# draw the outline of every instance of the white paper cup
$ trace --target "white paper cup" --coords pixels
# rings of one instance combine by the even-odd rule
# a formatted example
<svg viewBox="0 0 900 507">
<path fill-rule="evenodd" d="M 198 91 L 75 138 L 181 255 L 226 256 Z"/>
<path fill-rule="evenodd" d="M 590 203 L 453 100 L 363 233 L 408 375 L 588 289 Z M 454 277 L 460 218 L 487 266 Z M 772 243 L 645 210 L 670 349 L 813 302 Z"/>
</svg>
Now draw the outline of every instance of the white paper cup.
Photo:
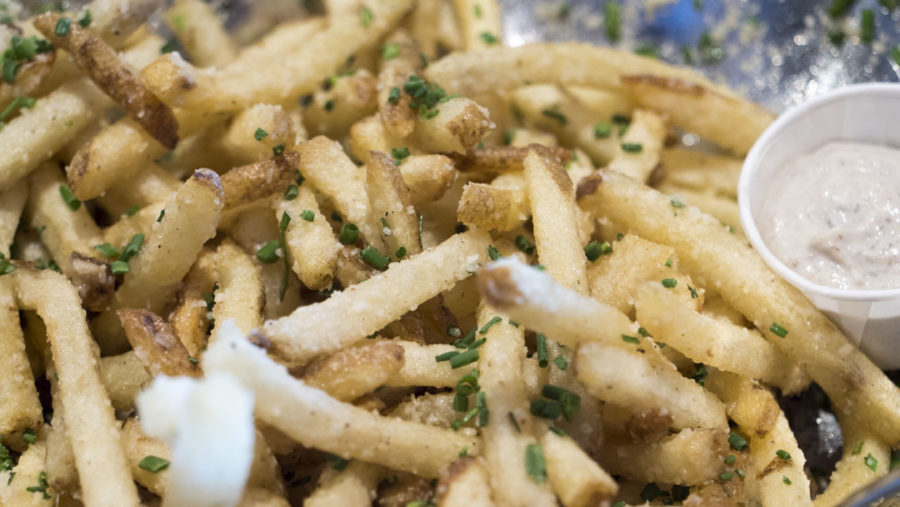
<svg viewBox="0 0 900 507">
<path fill-rule="evenodd" d="M 862 351 L 880 367 L 886 369 L 900 369 L 900 288 L 887 290 L 850 290 L 823 286 L 806 279 L 790 269 L 774 256 L 762 240 L 756 224 L 766 197 L 767 186 L 776 172 L 784 169 L 791 160 L 800 155 L 806 154 L 831 141 L 851 141 L 878 144 L 900 148 L 900 129 L 896 126 L 900 113 L 900 84 L 875 83 L 849 86 L 821 96 L 790 109 L 776 120 L 757 141 L 744 162 L 738 188 L 738 198 L 742 225 L 750 243 L 774 271 L 805 294 L 817 308 L 830 317 Z"/>
</svg>

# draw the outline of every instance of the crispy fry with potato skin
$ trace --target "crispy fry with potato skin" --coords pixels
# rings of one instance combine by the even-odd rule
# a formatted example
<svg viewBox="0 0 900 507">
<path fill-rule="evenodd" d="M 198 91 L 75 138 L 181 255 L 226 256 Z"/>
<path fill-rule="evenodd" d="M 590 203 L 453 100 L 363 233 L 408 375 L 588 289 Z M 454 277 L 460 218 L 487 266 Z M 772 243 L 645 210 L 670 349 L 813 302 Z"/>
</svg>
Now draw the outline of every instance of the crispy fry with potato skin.
<svg viewBox="0 0 900 507">
<path fill-rule="evenodd" d="M 150 375 L 154 377 L 161 374 L 172 376 L 183 375 L 198 377 L 202 374 L 184 346 L 179 340 L 175 333 L 174 328 L 159 316 L 147 310 L 137 309 L 120 309 L 117 313 L 130 343 L 134 349 L 135 355 L 139 358 Z"/>
<path fill-rule="evenodd" d="M 529 147 L 503 146 L 492 146 L 494 147 L 475 148 L 463 154 L 454 153 L 450 154 L 459 170 L 468 173 L 500 174 L 523 171 L 524 167 L 524 160 L 528 153 Z M 572 151 L 564 148 L 556 147 L 545 147 L 560 163 L 564 164 L 572 160 Z"/>
<path fill-rule="evenodd" d="M 149 133 L 166 148 L 173 149 L 178 141 L 178 123 L 172 110 L 164 104 L 144 86 L 143 82 L 120 60 L 116 51 L 100 38 L 79 26 L 79 24 L 56 13 L 48 12 L 34 19 L 34 26 L 55 45 L 67 50 L 77 65 L 92 78 L 98 87 L 123 106 L 129 115 L 133 118 Z M 63 19 L 68 20 L 69 28 L 65 35 L 57 35 L 56 28 Z"/>
<path fill-rule="evenodd" d="M 397 344 L 389 341 L 379 341 L 345 349 L 309 364 L 305 369 L 302 378 L 307 385 L 321 389 L 337 399 L 344 401 L 352 401 L 384 384 L 401 369 L 404 362 L 404 348 Z"/>
<path fill-rule="evenodd" d="M 36 55 L 32 61 L 26 62 L 20 67 L 13 83 L 8 83 L 5 81 L 0 81 L 0 110 L 4 109 L 10 103 L 17 97 L 24 97 L 31 96 L 41 85 L 45 79 L 51 72 L 56 59 L 56 51 L 50 51 Z"/>
<path fill-rule="evenodd" d="M 294 178 L 300 164 L 300 155 L 296 152 L 290 151 L 270 159 L 233 168 L 223 174 L 221 179 L 225 194 L 225 210 L 232 210 L 239 207 L 270 196 L 284 190 Z"/>
</svg>

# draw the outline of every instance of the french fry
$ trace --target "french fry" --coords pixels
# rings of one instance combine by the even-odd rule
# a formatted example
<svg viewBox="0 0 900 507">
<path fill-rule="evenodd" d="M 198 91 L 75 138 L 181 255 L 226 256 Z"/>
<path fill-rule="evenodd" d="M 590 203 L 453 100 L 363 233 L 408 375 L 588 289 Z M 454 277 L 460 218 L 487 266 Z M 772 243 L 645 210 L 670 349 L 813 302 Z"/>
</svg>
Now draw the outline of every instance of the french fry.
<svg viewBox="0 0 900 507">
<path fill-rule="evenodd" d="M 166 483 L 171 472 L 168 468 L 154 473 L 140 467 L 139 463 L 148 456 L 155 456 L 171 462 L 172 458 L 172 452 L 168 445 L 157 439 L 149 437 L 141 428 L 137 419 L 131 418 L 126 421 L 122 428 L 121 434 L 123 445 L 132 473 L 139 484 L 155 494 L 162 496 L 166 489 Z"/>
<path fill-rule="evenodd" d="M 409 191 L 412 202 L 416 207 L 439 200 L 452 185 L 457 175 L 452 159 L 442 155 L 412 155 L 403 161 L 399 168 L 402 179 Z"/>
<path fill-rule="evenodd" d="M 238 113 L 232 120 L 225 135 L 222 139 L 223 147 L 231 157 L 240 163 L 248 163 L 257 162 L 271 157 L 273 149 L 280 144 L 284 147 L 290 148 L 298 143 L 298 129 L 299 125 L 295 125 L 292 115 L 280 105 L 257 104 Z"/>
<path fill-rule="evenodd" d="M 805 459 L 802 451 L 799 447 L 785 417 L 771 393 L 745 377 L 711 369 L 704 383 L 727 405 L 729 417 L 736 422 L 742 433 L 749 438 L 750 462 L 746 472 L 748 487 L 751 496 L 756 496 L 763 505 L 810 505 L 809 480 L 803 470 Z"/>
<path fill-rule="evenodd" d="M 403 351 L 403 361 L 401 367 L 385 381 L 385 385 L 396 387 L 423 386 L 440 387 L 455 387 L 457 382 L 468 372 L 462 369 L 452 369 L 448 362 L 436 363 L 435 356 L 456 350 L 453 346 L 443 344 L 423 345 L 403 340 L 392 340 L 388 342 L 401 347 Z"/>
<path fill-rule="evenodd" d="M 502 38 L 501 14 L 498 2 L 494 0 L 483 1 L 471 0 L 453 0 L 454 7 L 462 38 L 463 50 L 474 50 L 489 47 L 498 43 Z"/>
<path fill-rule="evenodd" d="M 458 205 L 457 214 L 459 222 L 471 227 L 477 227 L 484 230 L 511 231 L 526 221 L 530 213 L 529 204 L 525 193 L 511 189 L 499 188 L 496 184 L 468 183 L 463 189 L 463 193 Z"/>
<path fill-rule="evenodd" d="M 80 204 L 75 205 L 63 198 L 65 182 L 57 165 L 51 162 L 41 166 L 30 178 L 30 188 L 28 211 L 30 225 L 40 232 L 41 239 L 63 272 L 67 274 L 71 273 L 73 264 L 71 258 L 72 254 L 76 252 L 90 256 L 94 254 L 93 246 L 101 243 L 102 234 L 85 207 Z"/>
<path fill-rule="evenodd" d="M 84 308 L 91 311 L 104 311 L 112 301 L 115 291 L 115 278 L 108 263 L 102 260 L 73 251 L 70 257 L 71 266 L 67 274 L 71 282 L 77 289 Z"/>
<path fill-rule="evenodd" d="M 113 407 L 116 411 L 127 412 L 134 409 L 134 400 L 137 395 L 150 381 L 151 377 L 143 367 L 141 360 L 137 358 L 133 350 L 119 355 L 103 357 L 100 361 L 100 379 L 109 396 Z"/>
<path fill-rule="evenodd" d="M 8 257 L 10 256 L 10 247 L 12 244 L 29 192 L 28 180 L 24 178 L 10 188 L 4 191 L 0 191 L 0 253 Z"/>
<path fill-rule="evenodd" d="M 304 504 L 313 507 L 327 507 L 335 505 L 364 507 L 371 505 L 375 498 L 376 488 L 381 472 L 379 466 L 359 461 L 353 461 L 342 471 L 326 470 L 320 478 L 318 487 L 309 497 L 304 500 Z"/>
<path fill-rule="evenodd" d="M 697 289 L 691 293 L 692 283 L 674 269 L 674 250 L 669 247 L 654 243 L 627 233 L 619 240 L 610 245 L 611 254 L 602 256 L 597 260 L 589 264 L 587 272 L 593 298 L 603 303 L 614 306 L 624 313 L 631 315 L 634 308 L 635 296 L 639 287 L 650 280 L 659 283 L 664 279 L 669 278 L 676 280 L 676 286 L 670 289 L 680 297 L 680 304 L 698 310 L 702 307 L 704 296 L 703 289 Z"/>
<path fill-rule="evenodd" d="M 124 107 L 127 113 L 160 143 L 170 149 L 174 148 L 178 140 L 178 123 L 173 112 L 145 87 L 138 77 L 119 59 L 117 53 L 99 37 L 94 35 L 77 24 L 69 24 L 69 28 L 65 34 L 60 35 L 55 28 L 63 17 L 55 13 L 46 13 L 35 18 L 34 23 L 36 28 L 55 45 L 66 49 L 77 65 L 108 95 Z"/>
<path fill-rule="evenodd" d="M 491 497 L 491 490 L 488 480 L 488 472 L 482 459 L 474 457 L 462 457 L 453 463 L 442 472 L 436 489 L 437 503 L 443 507 L 464 507 L 468 506 L 491 507 L 495 505 Z"/>
<path fill-rule="evenodd" d="M 302 379 L 306 385 L 323 390 L 336 399 L 343 401 L 352 401 L 374 390 L 381 385 L 387 385 L 389 380 L 397 374 L 404 365 L 404 348 L 395 342 L 379 341 L 374 343 L 348 348 L 314 362 L 306 367 Z"/>
<path fill-rule="evenodd" d="M 673 124 L 703 137 L 741 156 L 745 155 L 759 136 L 774 119 L 772 114 L 755 104 L 699 82 L 668 75 L 659 75 L 651 72 L 622 76 L 622 83 L 639 106 L 665 114 Z"/>
<path fill-rule="evenodd" d="M 724 406 L 717 398 L 690 379 L 683 377 L 671 366 L 649 363 L 638 351 L 596 343 L 587 343 L 578 348 L 575 363 L 577 377 L 591 394 L 603 401 L 623 407 L 634 413 L 661 408 L 668 410 L 672 417 L 671 427 L 678 429 L 700 428 L 725 432 L 727 428 Z"/>
<path fill-rule="evenodd" d="M 620 139 L 613 158 L 609 163 L 608 168 L 629 176 L 638 181 L 645 182 L 649 180 L 652 172 L 659 165 L 660 155 L 667 132 L 662 119 L 652 112 L 639 109 L 634 111 L 631 121 L 628 125 L 626 133 Z"/>
<path fill-rule="evenodd" d="M 397 405 L 389 414 L 393 417 L 398 417 L 406 421 L 444 428 L 449 427 L 458 415 L 453 408 L 453 401 L 454 395 L 450 393 L 439 393 L 437 394 L 428 394 L 421 396 L 413 396 Z"/>
<path fill-rule="evenodd" d="M 293 180 L 300 165 L 300 157 L 296 152 L 290 151 L 269 159 L 233 168 L 222 175 L 221 181 L 225 194 L 225 210 L 232 211 L 273 195 L 286 189 Z"/>
<path fill-rule="evenodd" d="M 209 170 L 201 169 L 185 182 L 168 203 L 145 243 L 131 262 L 129 270 L 117 292 L 111 309 L 99 315 L 92 323 L 95 334 L 101 341 L 101 347 L 111 352 L 121 352 L 126 342 L 114 310 L 124 308 L 145 308 L 155 312 L 161 312 L 169 299 L 175 292 L 178 284 L 190 268 L 206 240 L 215 235 L 215 231 L 225 198 L 220 179 L 217 174 Z"/>
<path fill-rule="evenodd" d="M 236 49 L 231 38 L 225 30 L 222 22 L 209 4 L 198 0 L 178 0 L 173 7 L 165 11 L 163 17 L 166 23 L 172 30 L 194 63 L 202 67 L 221 67 L 231 62 L 235 58 Z"/>
<path fill-rule="evenodd" d="M 882 477 L 889 472 L 891 456 L 891 450 L 884 441 L 872 433 L 860 421 L 842 414 L 839 417 L 844 445 L 842 458 L 838 462 L 830 477 L 828 486 L 824 492 L 815 497 L 813 504 L 817 506 L 829 507 L 837 505 L 854 492 Z"/>
<path fill-rule="evenodd" d="M 744 234 L 740 219 L 740 214 L 737 203 L 734 199 L 718 196 L 703 192 L 700 192 L 664 183 L 655 187 L 661 192 L 690 205 L 695 206 L 703 212 L 712 216 L 717 219 L 731 231 L 740 236 Z"/>
<path fill-rule="evenodd" d="M 809 378 L 757 332 L 705 316 L 679 304 L 678 297 L 658 283 L 643 284 L 637 292 L 635 305 L 637 320 L 657 339 L 664 342 L 690 357 L 693 361 L 763 381 L 777 386 L 786 393 L 798 393 L 809 385 Z"/>
<path fill-rule="evenodd" d="M 381 224 L 381 236 L 387 256 L 399 259 L 420 253 L 421 249 L 418 227 L 418 216 L 412 202 L 409 190 L 403 181 L 400 171 L 385 153 L 372 153 L 366 165 L 366 191 L 370 201 L 368 223 Z"/>
<path fill-rule="evenodd" d="M 287 317 L 266 324 L 259 334 L 271 343 L 271 351 L 288 362 L 303 363 L 318 355 L 335 351 L 379 330 L 412 308 L 443 291 L 470 274 L 487 253 L 488 236 L 483 232 L 470 231 L 455 236 L 441 245 L 392 266 L 388 270 L 332 296 L 324 302 L 299 308 Z M 389 289 L 401 286 L 408 289 L 386 302 L 381 296 Z M 376 313 L 369 311 L 374 304 L 381 310 Z"/>
<path fill-rule="evenodd" d="M 705 191 L 734 199 L 737 199 L 737 186 L 742 164 L 741 160 L 733 157 L 710 154 L 704 151 L 693 149 L 675 147 L 662 149 L 661 160 L 665 173 L 664 182 L 698 191 Z"/>
<path fill-rule="evenodd" d="M 576 216 L 575 191 L 572 181 L 561 164 L 554 157 L 551 151 L 538 145 L 532 145 L 524 161 L 524 174 L 527 186 L 527 194 L 531 206 L 535 238 L 539 261 L 546 267 L 548 273 L 560 284 L 584 295 L 589 293 L 586 271 L 586 261 L 576 226 Z"/>
<path fill-rule="evenodd" d="M 104 195 L 99 198 L 99 203 L 111 216 L 121 216 L 133 212 L 134 207 L 144 208 L 159 203 L 165 203 L 179 187 L 180 181 L 170 173 L 155 164 L 150 164 L 137 174 L 127 180 L 127 184 L 120 184 L 108 189 Z M 155 219 L 160 210 L 156 209 Z M 112 244 L 119 244 L 119 241 Z M 117 226 L 118 222 L 112 226 Z"/>
<path fill-rule="evenodd" d="M 246 252 L 232 242 L 226 240 L 216 250 L 214 260 L 214 275 L 219 288 L 213 292 L 214 303 L 212 315 L 216 322 L 232 321 L 244 333 L 262 325 L 262 318 L 264 293 L 259 269 Z M 209 340 L 216 341 L 220 334 L 220 328 L 214 327 Z"/>
<path fill-rule="evenodd" d="M 658 60 L 616 50 L 579 43 L 535 43 L 517 47 L 494 47 L 479 51 L 450 55 L 431 65 L 426 70 L 426 78 L 443 86 L 448 92 L 465 96 L 503 92 L 520 86 L 524 83 L 556 83 L 570 85 L 583 85 L 616 91 L 622 90 L 620 79 L 623 75 L 647 73 L 679 78 L 689 82 L 711 86 L 708 81 L 692 70 L 671 66 Z M 717 91 L 733 96 L 731 92 L 715 87 Z"/>
<path fill-rule="evenodd" d="M 764 336 L 820 385 L 839 409 L 850 410 L 870 421 L 873 429 L 889 443 L 900 443 L 900 420 L 892 415 L 900 412 L 900 392 L 880 370 L 861 352 L 850 344 L 841 332 L 797 290 L 771 272 L 757 254 L 713 219 L 690 207 L 679 209 L 676 217 L 670 199 L 625 177 L 609 172 L 602 172 L 582 182 L 579 188 L 579 205 L 611 220 L 639 234 L 675 248 L 682 268 L 703 285 L 714 287 L 725 301 L 749 318 L 764 332 Z M 783 338 L 771 330 L 787 330 Z"/>
<path fill-rule="evenodd" d="M 331 201 L 336 211 L 348 222 L 356 225 L 364 239 L 371 244 L 377 244 L 380 240 L 374 226 L 368 223 L 369 207 L 365 183 L 365 174 L 355 166 L 343 151 L 340 144 L 323 136 L 319 136 L 298 145 L 297 151 L 300 155 L 301 165 L 300 169 L 303 176 L 311 182 L 313 186 Z"/>
<path fill-rule="evenodd" d="M 382 51 L 381 71 L 378 76 L 379 91 L 377 101 L 377 105 L 382 126 L 390 135 L 399 139 L 405 139 L 414 131 L 416 124 L 416 111 L 409 107 L 412 98 L 407 94 L 401 94 L 395 97 L 391 96 L 393 89 L 401 90 L 404 84 L 411 75 L 419 75 L 425 64 L 420 57 L 421 52 L 416 41 L 410 37 L 405 30 L 399 29 L 387 39 Z"/>
<path fill-rule="evenodd" d="M 472 454 L 478 453 L 476 441 L 463 435 L 447 430 L 385 418 L 338 401 L 313 388 L 291 378 L 286 369 L 265 356 L 265 352 L 246 341 L 235 328 L 226 322 L 221 325 L 231 327 L 204 355 L 202 365 L 207 374 L 215 372 L 229 372 L 237 377 L 254 392 L 256 400 L 256 416 L 304 445 L 318 448 L 344 457 L 376 462 L 385 466 L 427 477 L 437 477 L 440 469 L 455 459 L 462 448 L 466 446 Z M 278 410 L 273 410 L 277 398 Z"/>
<path fill-rule="evenodd" d="M 50 75 L 56 61 L 56 55 L 54 51 L 34 55 L 34 59 L 21 64 L 12 84 L 4 80 L 0 85 L 0 107 L 6 109 L 18 97 L 24 97 L 33 96 Z"/>
<path fill-rule="evenodd" d="M 66 435 L 62 404 L 57 402 L 54 407 L 54 413 L 46 436 L 47 453 L 44 467 L 47 473 L 47 479 L 51 487 L 59 493 L 75 493 L 79 486 L 73 451 Z"/>
<path fill-rule="evenodd" d="M 25 340 L 19 322 L 14 296 L 12 278 L 3 275 L 0 279 L 0 310 L 3 316 L 0 320 L 0 359 L 3 371 L 9 372 L 9 377 L 0 390 L 0 434 L 4 435 L 4 444 L 21 451 L 24 447 L 23 432 L 28 429 L 35 431 L 39 429 L 43 422 L 41 406 L 26 353 Z"/>
<path fill-rule="evenodd" d="M 98 357 L 75 289 L 60 275 L 51 271 L 34 271 L 18 268 L 13 274 L 19 307 L 37 310 L 46 324 L 48 336 L 59 380 L 59 395 L 65 409 L 66 430 L 73 449 L 84 501 L 92 505 L 138 505 L 137 493 L 123 453 L 110 401 L 99 378 Z"/>
<path fill-rule="evenodd" d="M 420 118 L 414 133 L 414 138 L 422 149 L 430 151 L 465 153 L 476 146 L 495 126 L 490 120 L 489 111 L 468 98 L 457 97 L 438 104 L 434 110 L 438 111 L 438 115 L 428 118 Z"/>
<path fill-rule="evenodd" d="M 89 6 L 92 19 L 90 26 L 91 30 L 95 32 L 112 46 L 117 49 L 123 47 L 131 35 L 164 3 L 160 0 L 92 0 Z"/>
<path fill-rule="evenodd" d="M 376 112 L 378 106 L 377 101 L 377 79 L 368 70 L 362 69 L 349 76 L 333 76 L 329 82 L 330 89 L 317 91 L 313 96 L 312 101 L 304 110 L 303 119 L 305 127 L 312 135 L 326 135 L 331 138 L 341 138 L 347 133 L 352 124 L 363 118 Z"/>
<path fill-rule="evenodd" d="M 528 475 L 526 465 L 526 447 L 537 443 L 532 433 L 536 429 L 529 410 L 523 379 L 524 345 L 523 328 L 517 328 L 505 323 L 492 325 L 485 336 L 487 340 L 480 350 L 478 383 L 484 393 L 493 417 L 489 424 L 481 428 L 484 445 L 483 455 L 487 466 L 492 471 L 489 481 L 495 499 L 499 504 L 513 506 L 552 505 L 556 502 L 546 484 L 536 484 Z M 490 321 L 496 314 L 485 307 L 479 311 L 481 323 Z"/>
<path fill-rule="evenodd" d="M 618 475 L 623 475 L 639 481 L 694 485 L 698 485 L 717 479 L 726 469 L 724 458 L 729 454 L 728 434 L 722 430 L 706 429 L 684 429 L 677 433 L 665 437 L 659 442 L 648 444 L 621 443 L 608 445 L 600 458 L 605 468 Z"/>
<path fill-rule="evenodd" d="M 200 372 L 187 350 L 177 337 L 173 328 L 159 316 L 147 310 L 133 309 L 123 309 L 116 311 L 136 356 L 150 375 L 154 377 L 161 375 L 178 376 L 176 375 L 200 376 Z"/>
<path fill-rule="evenodd" d="M 392 148 L 400 146 L 404 143 L 404 140 L 390 133 L 378 115 L 374 115 L 362 119 L 358 121 L 350 128 L 348 145 L 351 152 L 355 158 L 365 163 L 368 159 L 372 151 L 390 152 Z"/>
<path fill-rule="evenodd" d="M 474 173 L 478 175 L 485 174 L 489 175 L 515 173 L 524 170 L 524 160 L 528 153 L 528 145 L 523 146 L 500 146 L 477 148 L 462 155 L 456 154 L 452 155 L 455 162 L 460 171 Z M 551 147 L 554 157 L 558 159 L 560 163 L 565 164 L 572 160 L 572 152 L 566 149 Z"/>
<path fill-rule="evenodd" d="M 313 191 L 309 185 L 300 185 L 296 197 L 290 200 L 280 200 L 275 205 L 276 219 L 286 214 L 292 218 L 285 232 L 286 245 L 292 269 L 307 288 L 314 290 L 326 289 L 331 286 L 341 246 L 335 237 L 330 225 L 320 210 Z M 307 219 L 312 212 L 312 221 Z"/>
<path fill-rule="evenodd" d="M 101 112 L 110 101 L 87 79 L 79 79 L 63 85 L 47 96 L 37 101 L 32 109 L 10 121 L 0 132 L 0 145 L 8 147 L 0 161 L 0 190 L 5 190 L 13 186 L 18 180 L 27 175 L 75 137 L 81 129 L 89 125 Z"/>
<path fill-rule="evenodd" d="M 552 431 L 546 431 L 541 442 L 547 465 L 547 472 L 550 484 L 565 507 L 579 507 L 596 504 L 614 497 L 618 489 L 615 480 L 581 449 L 575 441 L 570 438 L 558 435 Z"/>
</svg>

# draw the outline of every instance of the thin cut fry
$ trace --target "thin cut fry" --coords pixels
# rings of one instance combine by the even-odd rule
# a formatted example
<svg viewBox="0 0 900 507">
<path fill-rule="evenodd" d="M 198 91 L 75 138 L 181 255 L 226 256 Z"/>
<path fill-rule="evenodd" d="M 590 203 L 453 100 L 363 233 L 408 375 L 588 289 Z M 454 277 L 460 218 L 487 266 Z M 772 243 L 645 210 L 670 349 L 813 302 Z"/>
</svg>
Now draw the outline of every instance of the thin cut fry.
<svg viewBox="0 0 900 507">
<path fill-rule="evenodd" d="M 348 348 L 314 362 L 306 367 L 302 379 L 307 385 L 323 390 L 336 399 L 343 401 L 351 401 L 364 395 L 387 383 L 404 366 L 404 349 L 397 342 L 379 341 L 374 343 Z"/>
<path fill-rule="evenodd" d="M 187 350 L 179 340 L 172 327 L 159 316 L 147 310 L 131 309 L 122 309 L 117 312 L 129 341 L 133 348 L 136 357 L 143 363 L 144 367 L 151 376 L 155 377 L 162 374 L 172 376 L 182 375 L 195 376 L 200 376 L 199 368 L 191 360 Z"/>
<path fill-rule="evenodd" d="M 488 238 L 484 232 L 470 231 L 455 236 L 441 245 L 389 267 L 387 271 L 333 295 L 324 302 L 299 308 L 289 316 L 275 321 L 269 321 L 260 332 L 262 338 L 271 342 L 271 352 L 292 363 L 304 363 L 317 355 L 335 351 L 379 330 L 412 308 L 449 288 L 475 271 L 487 254 Z M 407 288 L 386 301 L 383 295 L 397 287 Z"/>
<path fill-rule="evenodd" d="M 8 373 L 7 378 L 0 388 L 0 432 L 4 437 L 4 444 L 20 450 L 24 442 L 22 435 L 26 429 L 37 430 L 43 422 L 41 406 L 26 353 L 25 342 L 15 304 L 12 278 L 3 275 L 0 279 L 0 341 L 0 370 Z"/>
<path fill-rule="evenodd" d="M 456 153 L 452 155 L 460 171 L 482 174 L 501 174 L 518 172 L 524 170 L 524 160 L 528 153 L 529 147 L 509 146 L 496 146 L 492 147 L 477 148 L 461 155 Z M 553 155 L 560 163 L 565 164 L 572 159 L 572 151 L 562 148 L 550 147 L 546 149 L 553 151 Z"/>
<path fill-rule="evenodd" d="M 581 507 L 598 504 L 615 496 L 618 487 L 614 479 L 581 449 L 575 441 L 570 438 L 558 435 L 552 431 L 546 431 L 541 441 L 547 464 L 547 470 L 549 481 L 564 507 Z"/>
<path fill-rule="evenodd" d="M 378 466 L 359 461 L 354 461 L 341 471 L 326 470 L 320 480 L 320 484 L 314 493 L 304 500 L 304 505 L 311 507 L 328 507 L 338 505 L 349 507 L 366 507 L 372 505 L 377 489 L 377 484 L 381 471 Z"/>
<path fill-rule="evenodd" d="M 9 258 L 10 254 L 10 249 L 29 193 L 28 181 L 23 178 L 14 186 L 4 191 L 0 191 L 0 253 Z"/>
<path fill-rule="evenodd" d="M 234 59 L 236 51 L 233 40 L 225 30 L 222 22 L 209 4 L 198 0 L 178 0 L 173 7 L 164 13 L 164 18 L 190 56 L 193 62 L 202 67 L 220 67 L 230 62 Z"/>
<path fill-rule="evenodd" d="M 98 357 L 75 289 L 61 275 L 49 270 L 37 272 L 25 269 L 18 269 L 12 273 L 16 284 L 16 295 L 21 307 L 35 309 L 45 322 L 52 352 L 59 379 L 59 392 L 65 411 L 66 430 L 73 449 L 84 501 L 92 505 L 139 505 L 137 492 L 127 466 L 109 399 L 100 381 L 97 365 Z"/>
<path fill-rule="evenodd" d="M 233 210 L 270 196 L 276 193 L 284 191 L 293 179 L 300 165 L 300 156 L 295 152 L 291 151 L 273 158 L 233 168 L 222 175 L 221 180 L 225 195 L 225 210 Z"/>
<path fill-rule="evenodd" d="M 491 491 L 488 481 L 488 472 L 482 460 L 476 457 L 463 457 L 453 463 L 442 472 L 436 490 L 439 505 L 443 507 L 492 507 L 496 504 L 491 500 Z"/>
<path fill-rule="evenodd" d="M 604 466 L 613 473 L 623 475 L 640 481 L 695 485 L 718 479 L 719 474 L 725 471 L 725 458 L 729 453 L 728 434 L 721 430 L 703 429 L 685 429 L 654 444 L 637 444 L 625 443 L 609 445 L 601 456 Z M 789 504 L 770 504 L 774 505 L 791 505 Z"/>
</svg>

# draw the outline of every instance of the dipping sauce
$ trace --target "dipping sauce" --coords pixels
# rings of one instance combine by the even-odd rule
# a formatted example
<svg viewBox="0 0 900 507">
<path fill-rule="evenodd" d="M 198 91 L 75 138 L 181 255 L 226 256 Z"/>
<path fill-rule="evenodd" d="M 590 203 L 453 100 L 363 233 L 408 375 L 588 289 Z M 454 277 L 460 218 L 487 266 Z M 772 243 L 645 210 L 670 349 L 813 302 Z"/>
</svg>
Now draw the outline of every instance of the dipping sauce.
<svg viewBox="0 0 900 507">
<path fill-rule="evenodd" d="M 832 142 L 794 160 L 772 176 L 761 212 L 759 227 L 763 240 L 774 255 L 793 271 L 818 284 L 843 289 L 900 289 L 900 150 L 879 145 L 845 142 Z"/>
</svg>

